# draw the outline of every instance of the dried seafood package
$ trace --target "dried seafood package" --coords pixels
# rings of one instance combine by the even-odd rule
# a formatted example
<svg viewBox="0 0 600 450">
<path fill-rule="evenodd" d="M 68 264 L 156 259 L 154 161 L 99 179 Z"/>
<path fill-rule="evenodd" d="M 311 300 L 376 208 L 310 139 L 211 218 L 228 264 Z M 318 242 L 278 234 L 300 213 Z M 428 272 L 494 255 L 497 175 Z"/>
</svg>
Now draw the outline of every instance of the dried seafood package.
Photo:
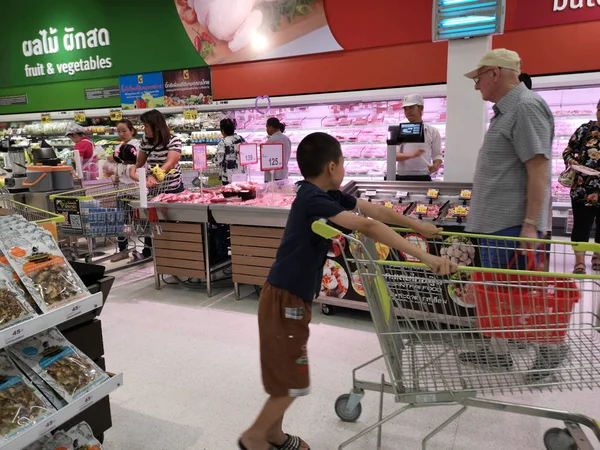
<svg viewBox="0 0 600 450">
<path fill-rule="evenodd" d="M 47 312 L 56 308 L 85 297 L 89 294 L 88 290 L 64 257 L 51 233 L 17 216 L 0 217 L 0 226 L 2 230 L 0 237 L 0 248 L 23 283 L 41 310 Z"/>
<path fill-rule="evenodd" d="M 9 352 L 31 368 L 58 394 L 70 403 L 91 390 L 99 384 L 108 379 L 108 375 L 104 372 L 91 360 L 75 347 L 55 328 L 51 328 L 34 336 L 17 343 L 9 348 Z"/>
<path fill-rule="evenodd" d="M 43 396 L 22 374 L 4 351 L 0 351 L 0 447 L 3 440 L 10 439 L 19 433 L 51 415 L 55 410 Z"/>
<path fill-rule="evenodd" d="M 25 287 L 21 281 L 19 277 L 13 268 L 10 264 L 8 260 L 0 250 L 0 275 L 5 279 L 11 283 L 14 289 L 18 290 L 20 294 L 24 297 L 27 302 L 36 313 L 41 312 L 38 306 L 31 295 Z"/>
<path fill-rule="evenodd" d="M 90 426 L 86 422 L 82 422 L 77 425 L 73 427 L 68 431 L 67 430 L 67 435 L 71 438 L 73 447 L 74 450 L 102 450 L 102 447 L 99 441 L 95 438 L 92 430 Z"/>
</svg>

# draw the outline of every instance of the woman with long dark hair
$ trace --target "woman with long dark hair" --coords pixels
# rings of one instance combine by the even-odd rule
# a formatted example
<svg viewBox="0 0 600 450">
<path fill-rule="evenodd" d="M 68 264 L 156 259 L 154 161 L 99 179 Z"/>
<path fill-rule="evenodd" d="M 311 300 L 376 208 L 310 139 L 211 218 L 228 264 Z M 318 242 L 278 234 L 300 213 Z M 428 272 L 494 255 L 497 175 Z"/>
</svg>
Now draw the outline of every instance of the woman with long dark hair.
<svg viewBox="0 0 600 450">
<path fill-rule="evenodd" d="M 165 173 L 166 175 L 162 183 L 166 183 L 166 188 L 165 193 L 179 193 L 184 191 L 181 171 L 179 161 L 181 157 L 182 147 L 180 139 L 176 136 L 171 134 L 170 130 L 162 113 L 155 109 L 146 112 L 141 115 L 140 119 L 144 125 L 144 131 L 145 135 L 142 141 L 141 150 L 138 156 L 136 166 L 140 168 L 147 164 L 148 168 L 147 175 L 147 186 L 150 190 L 158 185 L 158 181 L 149 170 L 158 165 Z M 146 258 L 150 257 L 152 253 L 152 242 L 150 238 L 145 238 L 145 246 L 142 254 Z"/>
<path fill-rule="evenodd" d="M 266 130 L 269 137 L 267 143 L 283 143 L 283 149 L 284 165 L 282 170 L 274 171 L 272 178 L 270 172 L 265 172 L 265 182 L 269 182 L 273 180 L 283 180 L 288 178 L 288 165 L 291 155 L 292 147 L 291 140 L 284 134 L 286 127 L 285 123 L 280 122 L 278 118 L 272 117 L 266 121 Z"/>
</svg>

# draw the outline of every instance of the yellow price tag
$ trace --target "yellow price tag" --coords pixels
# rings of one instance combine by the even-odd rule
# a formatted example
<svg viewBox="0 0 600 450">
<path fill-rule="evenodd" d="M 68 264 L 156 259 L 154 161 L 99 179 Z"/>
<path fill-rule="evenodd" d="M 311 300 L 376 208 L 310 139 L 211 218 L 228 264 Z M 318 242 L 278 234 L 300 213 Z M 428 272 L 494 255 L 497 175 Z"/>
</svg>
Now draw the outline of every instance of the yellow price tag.
<svg viewBox="0 0 600 450">
<path fill-rule="evenodd" d="M 390 209 L 393 209 L 393 203 L 392 203 L 388 201 L 386 201 L 384 205 L 385 206 Z"/>
<path fill-rule="evenodd" d="M 459 217 L 465 217 L 467 214 L 467 208 L 463 206 L 458 206 L 454 208 L 454 216 Z"/>
<path fill-rule="evenodd" d="M 51 122 L 51 118 L 50 114 L 42 114 L 41 117 L 41 123 L 44 124 L 49 124 Z"/>
<path fill-rule="evenodd" d="M 460 194 L 460 198 L 463 199 L 467 199 L 467 200 L 471 199 L 472 195 L 472 191 L 470 190 L 461 190 Z"/>
<path fill-rule="evenodd" d="M 426 205 L 417 205 L 416 210 L 417 214 L 424 215 L 426 215 L 428 210 L 428 206 Z"/>
<path fill-rule="evenodd" d="M 113 121 L 117 121 L 122 120 L 122 110 L 118 109 L 114 109 L 110 111 L 110 120 Z"/>
<path fill-rule="evenodd" d="M 427 192 L 427 197 L 433 199 L 437 199 L 439 195 L 439 190 L 437 189 L 429 189 Z"/>
<path fill-rule="evenodd" d="M 198 112 L 196 108 L 189 108 L 191 109 L 186 109 L 183 111 L 183 115 L 185 120 L 197 120 L 198 118 Z"/>
<path fill-rule="evenodd" d="M 75 122 L 80 123 L 85 123 L 86 121 L 86 113 L 82 111 L 79 111 L 74 113 L 74 118 Z"/>
</svg>

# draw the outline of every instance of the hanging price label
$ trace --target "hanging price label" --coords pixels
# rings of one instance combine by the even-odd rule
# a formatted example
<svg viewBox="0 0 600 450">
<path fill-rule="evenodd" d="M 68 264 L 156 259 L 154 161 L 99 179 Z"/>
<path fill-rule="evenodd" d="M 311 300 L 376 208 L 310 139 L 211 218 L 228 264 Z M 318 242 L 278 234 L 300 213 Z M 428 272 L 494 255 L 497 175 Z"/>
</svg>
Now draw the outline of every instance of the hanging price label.
<svg viewBox="0 0 600 450">
<path fill-rule="evenodd" d="M 51 115 L 49 114 L 41 114 L 41 123 L 44 124 L 49 124 L 51 121 Z"/>
<path fill-rule="evenodd" d="M 454 208 L 454 216 L 457 217 L 463 217 L 467 216 L 467 208 L 463 206 L 458 206 Z"/>
<path fill-rule="evenodd" d="M 417 205 L 416 209 L 416 213 L 419 215 L 426 215 L 428 210 L 428 206 L 426 205 Z"/>
<path fill-rule="evenodd" d="M 376 197 L 377 195 L 377 190 L 366 190 L 365 192 L 365 196 L 370 197 Z"/>
<path fill-rule="evenodd" d="M 261 144 L 261 159 L 260 163 L 261 167 L 260 170 L 264 172 L 284 169 L 284 149 L 282 143 L 270 143 L 268 144 Z"/>
<path fill-rule="evenodd" d="M 253 144 L 245 143 L 239 145 L 240 163 L 241 166 L 246 166 L 256 164 L 258 161 L 258 149 L 257 144 Z"/>
<path fill-rule="evenodd" d="M 459 198 L 465 200 L 470 200 L 472 196 L 472 191 L 470 190 L 461 190 Z"/>
<path fill-rule="evenodd" d="M 110 120 L 113 121 L 117 121 L 122 120 L 122 110 L 120 109 L 112 109 L 110 112 Z"/>
<path fill-rule="evenodd" d="M 408 197 L 408 192 L 404 191 L 397 191 L 396 194 L 396 198 L 399 199 L 403 199 Z"/>
<path fill-rule="evenodd" d="M 427 192 L 427 198 L 432 199 L 437 199 L 439 195 L 439 190 L 437 189 L 429 189 Z"/>
<path fill-rule="evenodd" d="M 185 120 L 197 120 L 198 118 L 198 110 L 195 108 L 188 108 L 184 109 L 183 114 Z"/>
<path fill-rule="evenodd" d="M 74 113 L 74 118 L 75 122 L 80 123 L 85 123 L 86 121 L 86 113 L 83 111 L 78 111 Z"/>
<path fill-rule="evenodd" d="M 206 169 L 208 165 L 207 162 L 207 146 L 203 144 L 195 144 L 192 146 L 193 166 L 194 171 L 201 171 Z"/>
</svg>

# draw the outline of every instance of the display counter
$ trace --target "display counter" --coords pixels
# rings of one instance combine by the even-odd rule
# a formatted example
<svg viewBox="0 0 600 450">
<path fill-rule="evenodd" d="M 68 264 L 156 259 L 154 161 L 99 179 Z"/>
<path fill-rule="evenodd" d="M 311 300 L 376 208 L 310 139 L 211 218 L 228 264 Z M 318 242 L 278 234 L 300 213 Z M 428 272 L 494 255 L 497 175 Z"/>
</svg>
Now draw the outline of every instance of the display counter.
<svg viewBox="0 0 600 450">
<path fill-rule="evenodd" d="M 413 218 L 442 226 L 446 232 L 462 232 L 467 220 L 472 187 L 469 183 L 454 184 L 439 182 L 385 182 L 353 181 L 343 187 L 343 192 L 370 202 L 377 202 Z M 472 308 L 428 279 L 429 275 L 420 270 L 412 274 L 403 286 L 397 283 L 397 289 L 391 291 L 403 308 L 402 315 L 420 320 L 435 319 L 457 325 L 471 325 Z M 325 276 L 321 289 L 321 294 L 318 299 L 325 314 L 332 314 L 335 307 L 340 307 L 364 310 L 368 309 L 364 293 L 360 285 L 360 277 L 350 251 L 350 245 L 345 245 L 344 253 L 349 262 L 348 268 L 339 249 L 331 248 L 324 271 L 337 273 L 335 283 Z M 412 243 L 439 257 L 442 248 L 451 245 L 450 241 L 442 240 L 437 243 L 428 241 L 417 233 L 409 231 L 399 233 Z M 377 244 L 377 255 L 371 256 L 381 260 L 395 260 L 417 262 L 414 258 L 391 250 L 386 246 Z M 421 279 L 423 283 L 415 283 L 415 279 Z M 420 301 L 411 301 L 416 295 Z M 476 264 L 475 257 L 469 263 Z M 403 297 L 410 290 L 410 296 Z M 423 304 L 428 304 L 427 308 L 423 309 Z"/>
<path fill-rule="evenodd" d="M 228 204 L 215 204 L 210 206 L 210 213 L 216 222 L 220 224 L 230 224 L 230 238 L 232 273 L 236 297 L 240 298 L 240 284 L 247 284 L 257 286 L 262 286 L 266 280 L 280 244 L 289 213 L 289 208 L 280 208 L 256 206 L 248 206 Z"/>
</svg>

